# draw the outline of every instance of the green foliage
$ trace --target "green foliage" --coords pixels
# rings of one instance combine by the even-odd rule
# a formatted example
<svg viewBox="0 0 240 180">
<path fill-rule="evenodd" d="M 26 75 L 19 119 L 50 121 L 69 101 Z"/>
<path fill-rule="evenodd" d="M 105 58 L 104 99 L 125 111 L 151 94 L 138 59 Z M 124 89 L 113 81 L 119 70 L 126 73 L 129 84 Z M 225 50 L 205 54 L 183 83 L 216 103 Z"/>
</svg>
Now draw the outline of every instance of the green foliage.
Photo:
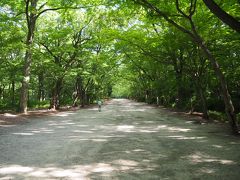
<svg viewBox="0 0 240 180">
<path fill-rule="evenodd" d="M 50 105 L 48 100 L 42 101 L 36 101 L 31 100 L 28 104 L 29 104 L 29 108 L 32 109 L 45 109 L 49 108 Z"/>
<path fill-rule="evenodd" d="M 33 54 L 32 58 L 31 73 L 29 89 L 29 108 L 48 108 L 54 96 L 54 89 L 59 91 L 57 95 L 60 105 L 72 105 L 75 99 L 77 105 L 90 103 L 99 98 L 114 97 L 127 97 L 150 103 L 157 103 L 170 107 L 175 107 L 186 110 L 203 111 L 203 99 L 210 110 L 210 118 L 223 120 L 224 104 L 220 94 L 217 78 L 210 66 L 209 60 L 204 56 L 202 51 L 189 36 L 181 32 L 156 14 L 138 4 L 139 0 L 125 1 L 118 0 L 114 1 L 94 0 L 90 1 L 56 0 L 58 1 L 49 0 L 46 5 L 36 11 L 38 13 L 47 8 L 60 8 L 56 11 L 47 11 L 39 16 L 36 27 L 34 43 L 32 49 Z M 19 103 L 20 90 L 23 77 L 22 71 L 24 66 L 25 46 L 27 27 L 24 13 L 25 1 L 7 1 L 3 0 L 0 4 L 0 77 L 0 109 L 15 109 Z M 205 39 L 206 44 L 217 59 L 227 80 L 230 93 L 237 111 L 240 111 L 239 97 L 240 79 L 240 47 L 239 34 L 235 33 L 227 26 L 222 24 L 205 6 L 201 1 L 197 1 L 196 11 L 192 18 L 196 26 L 196 31 Z M 160 1 L 152 0 L 149 1 L 165 13 L 168 17 L 187 30 L 191 30 L 191 24 L 177 11 L 175 1 Z M 225 10 L 235 17 L 239 16 L 239 4 L 233 1 L 227 1 L 221 5 Z M 180 7 L 184 13 L 189 14 L 190 1 L 180 0 Z M 77 92 L 83 96 L 74 99 L 73 94 Z M 46 2 L 39 1 L 38 8 Z"/>
<path fill-rule="evenodd" d="M 112 97 L 115 98 L 128 98 L 130 95 L 130 86 L 129 82 L 123 79 L 124 80 L 119 80 L 121 79 L 117 80 L 117 82 L 115 82 L 115 85 L 113 87 Z"/>
<path fill-rule="evenodd" d="M 209 111 L 209 117 L 210 119 L 219 121 L 224 122 L 227 120 L 226 115 L 222 112 L 213 111 Z"/>
</svg>

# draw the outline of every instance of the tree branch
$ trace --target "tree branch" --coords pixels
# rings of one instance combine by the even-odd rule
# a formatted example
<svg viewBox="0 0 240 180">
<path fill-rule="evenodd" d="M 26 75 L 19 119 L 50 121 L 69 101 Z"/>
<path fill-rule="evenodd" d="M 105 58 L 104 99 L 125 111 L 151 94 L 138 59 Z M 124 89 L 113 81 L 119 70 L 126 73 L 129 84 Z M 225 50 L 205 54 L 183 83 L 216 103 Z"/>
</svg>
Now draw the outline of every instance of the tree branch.
<svg viewBox="0 0 240 180">
<path fill-rule="evenodd" d="M 169 18 L 169 16 L 164 13 L 159 9 L 148 1 L 149 0 L 132 0 L 140 4 L 145 7 L 147 7 L 151 10 L 155 12 L 156 12 L 159 17 L 163 17 L 166 21 L 174 26 L 181 31 L 187 34 L 193 38 L 194 39 L 195 37 L 193 33 L 182 26 L 176 23 L 176 22 Z"/>
<path fill-rule="evenodd" d="M 61 7 L 51 8 L 45 9 L 40 12 L 37 14 L 37 18 L 44 13 L 48 11 L 55 11 L 63 9 L 79 9 L 92 7 L 94 6 L 90 6 L 76 7 L 78 6 L 74 7 L 68 6 L 70 7 Z"/>
<path fill-rule="evenodd" d="M 186 18 L 189 19 L 189 16 L 181 10 L 179 6 L 179 0 L 176 0 L 176 8 L 180 14 L 182 14 Z M 192 6 L 192 3 L 191 3 L 191 6 Z M 192 1 L 191 2 L 192 2 Z"/>
<path fill-rule="evenodd" d="M 25 12 L 28 28 L 30 23 L 29 17 L 30 19 L 29 14 L 29 1 L 31 0 L 27 0 L 25 1 L 26 3 Z"/>
<path fill-rule="evenodd" d="M 219 7 L 214 1 L 215 0 L 203 0 L 203 1 L 210 11 L 219 18 L 222 22 L 226 24 L 231 28 L 236 31 L 240 33 L 240 22 L 232 16 Z"/>
<path fill-rule="evenodd" d="M 58 58 L 49 48 L 48 46 L 43 43 L 39 43 L 44 47 L 45 47 L 45 48 L 49 53 L 52 57 L 57 58 Z"/>
<path fill-rule="evenodd" d="M 44 3 L 39 7 L 38 11 L 42 9 L 47 3 L 46 1 L 45 3 Z"/>
</svg>

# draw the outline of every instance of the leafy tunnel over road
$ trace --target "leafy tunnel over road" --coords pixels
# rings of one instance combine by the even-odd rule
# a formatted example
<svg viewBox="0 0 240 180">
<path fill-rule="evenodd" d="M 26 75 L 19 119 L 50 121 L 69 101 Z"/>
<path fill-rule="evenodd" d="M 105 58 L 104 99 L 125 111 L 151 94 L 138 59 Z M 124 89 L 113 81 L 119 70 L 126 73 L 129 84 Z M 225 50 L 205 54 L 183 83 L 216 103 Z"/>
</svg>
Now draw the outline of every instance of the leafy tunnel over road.
<svg viewBox="0 0 240 180">
<path fill-rule="evenodd" d="M 94 179 L 239 179 L 240 157 L 239 152 L 240 142 L 239 138 L 228 135 L 226 130 L 223 125 L 215 124 L 210 124 L 198 125 L 193 123 L 194 121 L 183 117 L 179 117 L 166 110 L 124 99 L 114 99 L 103 106 L 102 112 L 98 112 L 97 108 L 84 109 L 74 112 L 64 112 L 47 117 L 31 119 L 26 123 L 19 125 L 6 128 L 0 126 L 0 148 L 1 152 L 0 161 L 0 179 Z"/>
</svg>

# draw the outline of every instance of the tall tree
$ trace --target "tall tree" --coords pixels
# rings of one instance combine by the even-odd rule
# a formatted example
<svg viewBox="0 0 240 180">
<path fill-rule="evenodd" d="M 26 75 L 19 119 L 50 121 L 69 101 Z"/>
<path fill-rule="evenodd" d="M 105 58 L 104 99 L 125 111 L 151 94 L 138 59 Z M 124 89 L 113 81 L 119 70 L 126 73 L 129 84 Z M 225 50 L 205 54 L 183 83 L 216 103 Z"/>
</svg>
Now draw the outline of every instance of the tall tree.
<svg viewBox="0 0 240 180">
<path fill-rule="evenodd" d="M 191 0 L 189 4 L 190 4 L 188 8 L 187 13 L 182 10 L 180 6 L 179 0 L 176 0 L 175 3 L 176 9 L 180 16 L 188 22 L 190 26 L 190 28 L 186 27 L 175 20 L 171 18 L 171 16 L 163 11 L 159 8 L 153 3 L 148 0 L 132 0 L 135 2 L 142 5 L 143 6 L 149 10 L 155 15 L 162 18 L 172 25 L 176 27 L 176 28 L 184 33 L 188 34 L 193 40 L 202 50 L 211 63 L 213 69 L 220 83 L 221 91 L 223 98 L 225 106 L 225 110 L 227 117 L 228 120 L 231 126 L 232 130 L 234 134 L 239 134 L 239 129 L 235 111 L 227 85 L 226 81 L 218 62 L 217 61 L 212 52 L 211 52 L 203 38 L 197 31 L 196 25 L 195 24 L 193 20 L 193 15 L 195 14 L 197 6 L 197 0 Z"/>
</svg>

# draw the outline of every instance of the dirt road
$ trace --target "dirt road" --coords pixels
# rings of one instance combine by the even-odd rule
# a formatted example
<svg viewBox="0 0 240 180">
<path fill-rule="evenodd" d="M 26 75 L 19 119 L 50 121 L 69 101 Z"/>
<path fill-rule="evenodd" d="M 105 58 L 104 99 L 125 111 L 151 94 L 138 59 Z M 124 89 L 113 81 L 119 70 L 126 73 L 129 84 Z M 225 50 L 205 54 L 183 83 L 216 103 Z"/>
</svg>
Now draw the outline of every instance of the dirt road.
<svg viewBox="0 0 240 180">
<path fill-rule="evenodd" d="M 102 112 L 98 112 L 97 108 L 85 109 L 74 112 L 64 112 L 50 116 L 28 120 L 28 122 L 18 125 L 7 127 L 0 127 L 0 179 L 71 179 L 75 180 L 84 179 L 118 179 L 135 180 L 160 179 L 181 180 L 196 179 L 220 179 L 235 180 L 240 179 L 240 142 L 239 138 L 228 135 L 227 130 L 221 125 L 207 124 L 203 125 L 195 124 L 191 121 L 170 113 L 163 109 L 152 107 L 142 103 L 138 103 L 128 100 L 120 99 L 111 101 L 102 107 Z"/>
</svg>

